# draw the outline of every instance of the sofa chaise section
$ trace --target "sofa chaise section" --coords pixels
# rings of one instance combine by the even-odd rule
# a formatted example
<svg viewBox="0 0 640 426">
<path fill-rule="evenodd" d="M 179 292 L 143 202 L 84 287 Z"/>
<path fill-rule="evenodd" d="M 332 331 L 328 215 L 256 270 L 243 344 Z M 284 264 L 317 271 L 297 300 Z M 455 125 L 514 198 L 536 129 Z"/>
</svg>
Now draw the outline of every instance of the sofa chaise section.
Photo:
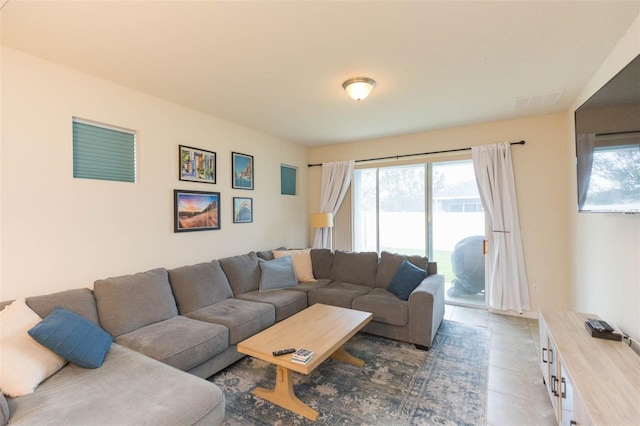
<svg viewBox="0 0 640 426">
<path fill-rule="evenodd" d="M 220 388 L 210 382 L 178 370 L 114 342 L 100 367 L 95 369 L 86 369 L 70 363 L 40 384 L 34 393 L 14 398 L 7 398 L 11 425 L 70 425 L 135 425 L 146 424 L 169 425 L 221 424 L 224 419 L 225 407 L 224 396 Z M 27 305 L 42 318 L 47 317 L 57 305 L 66 308 L 101 326 L 93 292 L 88 287 L 26 298 Z M 1 309 L 10 302 L 0 302 Z"/>
<path fill-rule="evenodd" d="M 224 396 L 221 390 L 212 383 L 170 367 L 130 349 L 114 343 L 105 358 L 104 364 L 99 369 L 86 369 L 70 364 L 40 384 L 35 393 L 15 398 L 7 398 L 11 415 L 10 424 L 49 425 L 176 425 L 221 424 L 224 419 Z"/>
</svg>

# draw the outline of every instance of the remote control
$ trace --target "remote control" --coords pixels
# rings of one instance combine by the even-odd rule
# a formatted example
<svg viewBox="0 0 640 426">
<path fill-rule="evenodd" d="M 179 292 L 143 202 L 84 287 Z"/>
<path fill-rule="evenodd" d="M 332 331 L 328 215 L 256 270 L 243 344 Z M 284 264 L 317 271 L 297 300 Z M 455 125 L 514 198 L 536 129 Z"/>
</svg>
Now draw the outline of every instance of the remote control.
<svg viewBox="0 0 640 426">
<path fill-rule="evenodd" d="M 591 326 L 594 329 L 601 332 L 612 332 L 615 330 L 605 321 L 588 318 L 587 321 Z"/>
<path fill-rule="evenodd" d="M 604 330 L 604 331 L 609 332 L 613 332 L 614 330 L 607 322 L 603 320 L 599 320 L 600 323 Z"/>
<path fill-rule="evenodd" d="M 587 318 L 588 323 L 590 324 L 592 328 L 598 331 L 604 331 L 604 327 L 600 324 L 600 322 L 596 320 L 591 318 Z"/>
<path fill-rule="evenodd" d="M 291 348 L 287 349 L 284 349 L 272 352 L 273 356 L 279 356 L 295 352 L 295 349 Z"/>
</svg>

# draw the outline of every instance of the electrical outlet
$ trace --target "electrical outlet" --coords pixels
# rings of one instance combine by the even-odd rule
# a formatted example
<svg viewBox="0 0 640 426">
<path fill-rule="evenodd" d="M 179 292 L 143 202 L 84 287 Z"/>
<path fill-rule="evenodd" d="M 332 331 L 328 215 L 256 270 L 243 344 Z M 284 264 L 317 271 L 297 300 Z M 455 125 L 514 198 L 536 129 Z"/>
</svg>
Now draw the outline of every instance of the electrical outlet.
<svg viewBox="0 0 640 426">
<path fill-rule="evenodd" d="M 539 291 L 539 285 L 537 284 L 533 284 L 532 290 L 533 288 L 533 293 L 538 293 Z"/>
</svg>

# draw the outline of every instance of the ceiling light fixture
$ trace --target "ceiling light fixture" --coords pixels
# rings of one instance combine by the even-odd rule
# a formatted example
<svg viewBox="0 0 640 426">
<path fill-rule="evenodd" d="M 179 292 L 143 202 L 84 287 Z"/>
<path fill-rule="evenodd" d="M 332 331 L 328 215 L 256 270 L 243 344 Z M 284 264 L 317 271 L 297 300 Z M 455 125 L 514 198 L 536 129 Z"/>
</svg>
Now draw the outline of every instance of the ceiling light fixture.
<svg viewBox="0 0 640 426">
<path fill-rule="evenodd" d="M 343 87 L 350 97 L 355 100 L 359 101 L 366 98 L 370 93 L 376 85 L 376 83 L 373 79 L 365 77 L 355 77 L 347 80 L 343 83 Z"/>
</svg>

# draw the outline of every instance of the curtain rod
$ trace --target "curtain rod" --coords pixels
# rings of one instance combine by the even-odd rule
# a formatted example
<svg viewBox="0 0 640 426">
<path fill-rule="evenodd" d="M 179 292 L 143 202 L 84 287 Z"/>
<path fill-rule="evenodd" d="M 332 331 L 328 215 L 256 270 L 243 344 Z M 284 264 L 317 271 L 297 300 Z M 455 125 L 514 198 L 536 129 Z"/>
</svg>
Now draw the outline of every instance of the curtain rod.
<svg viewBox="0 0 640 426">
<path fill-rule="evenodd" d="M 355 160 L 356 163 L 363 162 L 383 160 L 392 159 L 398 159 L 408 157 L 420 156 L 427 155 L 447 153 L 465 151 L 471 150 L 473 148 L 470 147 L 466 148 L 462 148 L 421 153 L 408 154 L 391 156 L 374 158 L 367 159 Z M 522 140 L 515 142 L 511 142 L 510 145 L 524 145 L 526 141 Z M 308 164 L 308 167 L 323 166 L 319 163 L 317 164 Z"/>
<path fill-rule="evenodd" d="M 619 132 L 601 133 L 596 133 L 596 136 L 609 136 L 627 134 L 632 134 L 640 132 L 640 130 L 634 130 L 632 131 L 623 131 Z"/>
</svg>

